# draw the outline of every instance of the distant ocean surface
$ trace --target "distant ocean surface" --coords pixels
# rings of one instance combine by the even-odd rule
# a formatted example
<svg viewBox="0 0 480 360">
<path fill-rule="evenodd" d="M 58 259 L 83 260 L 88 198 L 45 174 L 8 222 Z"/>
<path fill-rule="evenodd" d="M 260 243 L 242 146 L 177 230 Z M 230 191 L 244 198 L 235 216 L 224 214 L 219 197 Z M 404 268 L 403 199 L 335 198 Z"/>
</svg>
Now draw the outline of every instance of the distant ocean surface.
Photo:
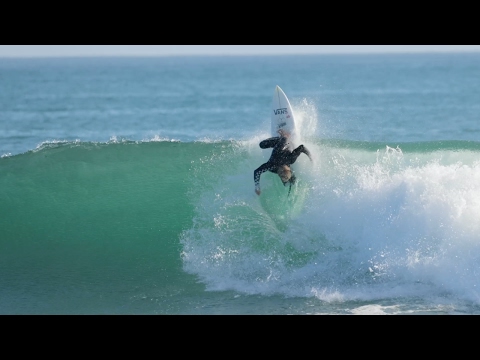
<svg viewBox="0 0 480 360">
<path fill-rule="evenodd" d="M 219 57 L 0 59 L 0 314 L 240 314 L 295 315 L 352 314 L 480 314 L 480 53 L 432 53 L 428 54 Z M 270 157 L 270 150 L 261 150 L 258 142 L 270 136 L 270 113 L 273 93 L 277 84 L 285 91 L 296 115 L 301 141 L 312 152 L 313 164 L 302 154 L 296 164 L 297 183 L 290 194 L 275 174 L 265 173 L 261 177 L 262 195 L 254 193 L 253 171 Z"/>
</svg>

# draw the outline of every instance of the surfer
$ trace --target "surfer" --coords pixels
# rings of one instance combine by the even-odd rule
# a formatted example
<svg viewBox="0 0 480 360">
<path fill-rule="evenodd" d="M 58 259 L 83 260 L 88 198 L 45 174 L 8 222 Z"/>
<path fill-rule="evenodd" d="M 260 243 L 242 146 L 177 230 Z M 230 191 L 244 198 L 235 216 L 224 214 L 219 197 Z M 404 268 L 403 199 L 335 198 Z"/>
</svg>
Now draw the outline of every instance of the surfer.
<svg viewBox="0 0 480 360">
<path fill-rule="evenodd" d="M 273 148 L 272 153 L 268 161 L 257 168 L 254 172 L 255 191 L 258 196 L 261 192 L 260 187 L 260 178 L 262 173 L 269 171 L 278 174 L 285 187 L 288 182 L 290 186 L 295 183 L 296 178 L 290 167 L 297 159 L 300 154 L 303 153 L 307 155 L 312 162 L 311 154 L 303 144 L 291 151 L 288 146 L 289 145 L 288 141 L 289 133 L 285 132 L 281 129 L 278 132 L 280 136 L 266 139 L 260 142 L 259 146 L 263 149 L 269 148 Z"/>
</svg>

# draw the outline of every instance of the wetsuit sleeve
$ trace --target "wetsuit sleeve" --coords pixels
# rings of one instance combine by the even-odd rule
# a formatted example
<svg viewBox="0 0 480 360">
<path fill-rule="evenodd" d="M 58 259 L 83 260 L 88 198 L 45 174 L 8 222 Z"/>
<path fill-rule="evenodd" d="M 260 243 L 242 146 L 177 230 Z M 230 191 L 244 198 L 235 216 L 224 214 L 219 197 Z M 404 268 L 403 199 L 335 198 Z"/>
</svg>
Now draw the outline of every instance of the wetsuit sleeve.
<svg viewBox="0 0 480 360">
<path fill-rule="evenodd" d="M 290 164 L 293 164 L 301 153 L 303 153 L 307 155 L 311 161 L 313 161 L 311 157 L 310 151 L 302 144 L 303 145 L 299 145 L 296 149 L 295 148 L 292 152 L 289 157 Z"/>
<path fill-rule="evenodd" d="M 260 148 L 264 149 L 268 148 L 272 148 L 276 145 L 280 138 L 278 137 L 273 137 L 264 140 L 260 142 L 259 147 L 260 145 Z"/>
<path fill-rule="evenodd" d="M 270 170 L 270 166 L 268 163 L 264 163 L 258 168 L 254 171 L 254 179 L 255 187 L 258 188 L 260 187 L 260 180 L 261 174 L 265 172 Z"/>
<path fill-rule="evenodd" d="M 310 151 L 309 151 L 304 145 L 303 148 L 302 152 L 306 154 L 309 158 L 312 162 L 312 159 Z"/>
</svg>

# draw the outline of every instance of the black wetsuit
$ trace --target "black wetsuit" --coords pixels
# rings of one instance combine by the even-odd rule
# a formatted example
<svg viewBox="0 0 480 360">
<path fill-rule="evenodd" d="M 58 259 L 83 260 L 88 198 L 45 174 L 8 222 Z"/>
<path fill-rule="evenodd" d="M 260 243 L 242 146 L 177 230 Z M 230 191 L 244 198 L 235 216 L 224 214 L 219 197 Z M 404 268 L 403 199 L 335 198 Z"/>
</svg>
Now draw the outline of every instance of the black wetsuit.
<svg viewBox="0 0 480 360">
<path fill-rule="evenodd" d="M 287 137 L 273 137 L 268 139 L 261 141 L 259 145 L 262 149 L 271 148 L 273 147 L 272 153 L 268 161 L 257 168 L 254 172 L 254 178 L 255 186 L 259 189 L 260 178 L 261 174 L 267 171 L 270 171 L 274 173 L 278 173 L 278 169 L 283 165 L 289 166 L 295 162 L 300 154 L 305 153 L 311 160 L 310 152 L 302 145 L 299 146 L 292 151 L 288 147 Z M 289 181 L 292 185 L 295 181 L 295 177 L 292 172 L 292 176 Z M 287 181 L 283 183 L 286 185 Z"/>
</svg>

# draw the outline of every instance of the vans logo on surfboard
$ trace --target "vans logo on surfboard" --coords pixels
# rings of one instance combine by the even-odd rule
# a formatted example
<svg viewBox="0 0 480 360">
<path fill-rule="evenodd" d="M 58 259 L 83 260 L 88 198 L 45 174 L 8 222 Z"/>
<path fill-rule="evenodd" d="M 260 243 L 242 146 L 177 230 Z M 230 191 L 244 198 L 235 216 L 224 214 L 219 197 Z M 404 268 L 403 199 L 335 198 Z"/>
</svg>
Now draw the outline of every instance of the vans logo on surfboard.
<svg viewBox="0 0 480 360">
<path fill-rule="evenodd" d="M 282 108 L 274 110 L 273 110 L 275 115 L 284 114 L 288 114 L 287 108 Z"/>
</svg>

